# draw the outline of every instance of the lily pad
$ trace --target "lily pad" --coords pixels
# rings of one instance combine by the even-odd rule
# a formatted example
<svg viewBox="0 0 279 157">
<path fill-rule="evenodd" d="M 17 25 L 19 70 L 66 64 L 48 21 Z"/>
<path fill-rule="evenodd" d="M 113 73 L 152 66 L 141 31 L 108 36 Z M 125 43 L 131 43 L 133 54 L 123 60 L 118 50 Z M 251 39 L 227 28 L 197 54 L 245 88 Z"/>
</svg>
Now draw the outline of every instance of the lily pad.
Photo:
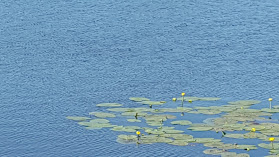
<svg viewBox="0 0 279 157">
<path fill-rule="evenodd" d="M 273 145 L 272 147 L 272 143 L 267 143 L 269 144 L 265 143 L 262 143 L 258 144 L 258 146 L 264 148 L 268 149 L 272 149 L 276 150 L 279 149 L 279 143 L 273 143 Z"/>
<path fill-rule="evenodd" d="M 132 122 L 141 122 L 141 120 L 135 119 L 127 119 L 127 121 Z"/>
<path fill-rule="evenodd" d="M 108 118 L 106 117 L 110 118 L 117 117 L 115 115 L 111 113 L 99 112 L 90 112 L 89 115 L 93 115 L 100 118 Z"/>
<path fill-rule="evenodd" d="M 172 121 L 171 124 L 176 125 L 189 125 L 193 123 L 187 120 L 180 120 L 178 121 Z"/>
<path fill-rule="evenodd" d="M 150 99 L 142 97 L 130 97 L 129 99 L 133 101 L 139 102 L 140 101 L 149 101 Z"/>
<path fill-rule="evenodd" d="M 208 131 L 213 129 L 213 127 L 205 127 L 207 126 L 201 127 L 195 127 L 194 126 L 186 128 L 189 130 L 196 131 Z"/>
<path fill-rule="evenodd" d="M 100 103 L 102 104 L 98 104 L 95 106 L 102 107 L 119 107 L 124 105 L 117 103 Z"/>
<path fill-rule="evenodd" d="M 224 152 L 225 152 L 225 150 L 215 149 L 207 149 L 203 151 L 203 153 L 208 154 L 215 155 L 219 155 Z"/>
<path fill-rule="evenodd" d="M 142 101 L 138 102 L 138 103 L 150 105 L 161 105 L 167 102 L 164 101 Z"/>
<path fill-rule="evenodd" d="M 188 145 L 188 142 L 187 141 L 179 140 L 175 140 L 173 141 L 168 143 L 168 144 L 180 146 L 184 146 Z"/>
</svg>

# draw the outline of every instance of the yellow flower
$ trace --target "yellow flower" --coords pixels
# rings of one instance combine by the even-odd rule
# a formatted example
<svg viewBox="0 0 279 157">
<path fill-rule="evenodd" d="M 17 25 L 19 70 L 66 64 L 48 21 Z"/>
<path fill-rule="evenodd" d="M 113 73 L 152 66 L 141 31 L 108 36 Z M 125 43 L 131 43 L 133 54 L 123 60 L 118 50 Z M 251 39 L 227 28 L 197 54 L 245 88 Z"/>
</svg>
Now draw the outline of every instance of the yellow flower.
<svg viewBox="0 0 279 157">
<path fill-rule="evenodd" d="M 191 98 L 190 100 L 188 100 L 189 103 L 193 103 L 192 102 Z"/>
<path fill-rule="evenodd" d="M 270 142 L 271 140 L 271 142 L 275 140 L 275 138 L 274 137 L 270 137 L 269 140 Z"/>
<path fill-rule="evenodd" d="M 185 93 L 181 93 L 182 96 L 185 96 Z"/>
<path fill-rule="evenodd" d="M 270 98 L 267 100 L 271 101 L 274 99 Z"/>
<path fill-rule="evenodd" d="M 140 131 L 137 131 L 136 134 L 139 135 L 140 135 Z"/>
<path fill-rule="evenodd" d="M 251 132 L 255 132 L 256 130 L 257 129 L 253 128 L 252 127 Z"/>
<path fill-rule="evenodd" d="M 176 101 L 177 99 L 176 98 L 172 98 L 172 101 Z"/>
</svg>

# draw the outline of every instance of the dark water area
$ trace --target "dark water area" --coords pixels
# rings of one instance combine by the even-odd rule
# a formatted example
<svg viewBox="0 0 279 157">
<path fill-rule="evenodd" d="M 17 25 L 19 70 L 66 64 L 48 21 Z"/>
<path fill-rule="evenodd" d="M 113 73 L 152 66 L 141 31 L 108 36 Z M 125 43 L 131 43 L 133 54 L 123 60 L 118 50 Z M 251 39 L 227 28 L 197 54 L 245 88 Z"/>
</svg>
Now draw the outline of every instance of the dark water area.
<svg viewBox="0 0 279 157">
<path fill-rule="evenodd" d="M 128 97 L 142 96 L 156 100 L 170 100 L 184 92 L 189 96 L 206 96 L 222 98 L 219 104 L 242 99 L 256 99 L 262 101 L 262 105 L 268 105 L 267 99 L 271 96 L 278 105 L 279 63 L 279 1 L 265 0 L 230 1 L 226 0 L 193 0 L 179 1 L 151 0 L 134 1 L 122 0 L 117 1 L 97 0 L 63 0 L 59 1 L 49 0 L 44 1 L 18 0 L 12 1 L 0 0 L 0 94 L 0 156 L 208 156 L 201 153 L 206 148 L 201 145 L 181 147 L 164 144 L 143 145 L 138 148 L 134 145 L 123 145 L 115 142 L 118 132 L 113 132 L 108 129 L 96 130 L 87 130 L 64 117 L 69 116 L 87 116 L 89 112 L 101 110 L 94 105 L 105 102 L 117 102 L 128 106 L 132 104 Z M 262 156 L 267 155 L 267 151 L 259 151 Z"/>
</svg>

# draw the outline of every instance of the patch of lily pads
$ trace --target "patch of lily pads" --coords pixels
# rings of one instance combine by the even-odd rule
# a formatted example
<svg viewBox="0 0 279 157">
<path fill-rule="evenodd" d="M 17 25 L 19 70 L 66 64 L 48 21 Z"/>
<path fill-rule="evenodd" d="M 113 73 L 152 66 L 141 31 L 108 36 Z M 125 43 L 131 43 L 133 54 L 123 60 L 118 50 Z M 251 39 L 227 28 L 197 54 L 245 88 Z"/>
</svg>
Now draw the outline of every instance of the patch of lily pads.
<svg viewBox="0 0 279 157">
<path fill-rule="evenodd" d="M 124 144 L 142 144 L 165 143 L 175 146 L 187 146 L 191 143 L 200 143 L 209 148 L 203 151 L 205 154 L 218 155 L 223 157 L 230 156 L 234 156 L 245 157 L 250 155 L 245 153 L 238 154 L 230 151 L 235 149 L 248 150 L 252 150 L 260 148 L 269 149 L 271 155 L 275 155 L 279 154 L 279 122 L 270 117 L 275 113 L 279 113 L 279 106 L 274 106 L 270 108 L 255 109 L 249 108 L 253 105 L 261 103 L 259 100 L 244 100 L 232 101 L 227 104 L 220 106 L 213 106 L 201 107 L 197 105 L 195 101 L 217 101 L 221 98 L 213 97 L 184 97 L 173 99 L 175 103 L 171 103 L 168 107 L 164 107 L 165 101 L 153 101 L 144 97 L 130 97 L 129 99 L 136 103 L 144 104 L 143 107 L 131 108 L 118 103 L 103 103 L 95 105 L 101 110 L 88 113 L 95 118 L 72 116 L 68 116 L 65 118 L 76 121 L 80 125 L 90 130 L 108 128 L 113 131 L 122 132 L 117 138 L 117 142 Z M 192 114 L 215 115 L 215 118 L 204 119 L 203 123 L 193 123 L 187 116 L 177 119 L 177 114 L 185 115 L 183 114 Z M 231 143 L 223 143 L 222 138 L 243 139 L 241 140 L 257 139 L 263 142 L 255 145 Z M 222 133 L 220 139 L 210 138 L 212 137 L 202 138 L 196 138 L 192 135 L 188 133 L 201 132 L 206 132 L 209 131 Z M 119 125 L 114 124 L 105 118 L 113 119 L 117 117 L 119 120 L 123 119 L 123 124 Z M 190 108 L 182 105 L 188 103 L 192 103 Z M 133 123 L 133 126 L 125 126 L 123 125 Z M 158 107 L 152 108 L 153 105 L 159 105 Z M 270 137 L 275 137 L 271 142 Z M 177 104 L 170 108 L 169 106 L 174 104 Z M 175 128 L 180 127 L 180 129 Z"/>
</svg>

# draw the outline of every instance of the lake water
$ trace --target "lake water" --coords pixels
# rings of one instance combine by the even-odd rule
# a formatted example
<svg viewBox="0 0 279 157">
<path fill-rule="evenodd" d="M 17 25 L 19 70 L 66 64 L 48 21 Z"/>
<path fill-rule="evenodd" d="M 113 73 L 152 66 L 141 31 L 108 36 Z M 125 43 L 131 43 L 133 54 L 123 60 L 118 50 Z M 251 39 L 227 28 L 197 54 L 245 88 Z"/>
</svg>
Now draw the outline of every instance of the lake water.
<svg viewBox="0 0 279 157">
<path fill-rule="evenodd" d="M 220 103 L 244 99 L 255 99 L 263 101 L 262 105 L 268 104 L 267 98 L 272 97 L 274 104 L 278 104 L 279 64 L 279 1 L 267 0 L 189 0 L 181 1 L 151 0 L 132 1 L 126 0 L 111 1 L 105 0 L 62 0 L 58 1 L 50 0 L 41 1 L 25 0 L 0 0 L 0 7 L 0 92 L 0 156 L 208 156 L 201 153 L 206 148 L 201 145 L 181 147 L 164 144 L 143 145 L 138 148 L 134 145 L 123 145 L 115 142 L 118 132 L 113 132 L 108 129 L 96 130 L 87 130 L 64 117 L 69 116 L 87 116 L 89 112 L 101 110 L 94 105 L 105 102 L 117 102 L 128 106 L 132 102 L 127 98 L 138 96 L 168 101 L 184 92 L 189 96 L 209 96 L 222 98 Z M 267 155 L 267 151 L 258 151 L 262 156 Z"/>
</svg>

